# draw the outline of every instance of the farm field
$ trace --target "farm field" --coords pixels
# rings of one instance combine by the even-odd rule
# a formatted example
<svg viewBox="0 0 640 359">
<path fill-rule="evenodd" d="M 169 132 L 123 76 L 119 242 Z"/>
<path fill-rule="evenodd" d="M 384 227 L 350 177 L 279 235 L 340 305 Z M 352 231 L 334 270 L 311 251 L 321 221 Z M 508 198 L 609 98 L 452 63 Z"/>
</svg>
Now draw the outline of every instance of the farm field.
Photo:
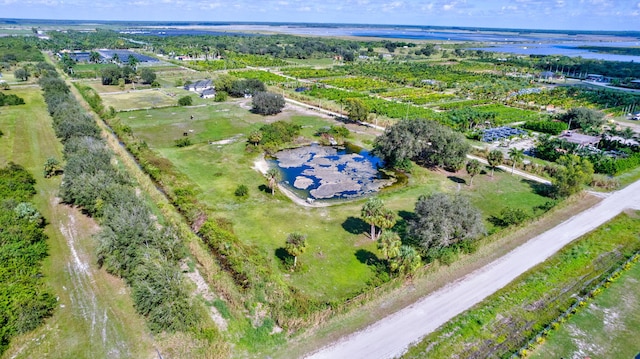
<svg viewBox="0 0 640 359">
<path fill-rule="evenodd" d="M 287 119 L 302 126 L 302 134 L 310 138 L 319 128 L 333 124 L 331 120 L 299 113 L 293 107 L 278 116 L 266 118 L 249 113 L 244 105 L 226 103 L 194 108 L 171 108 L 119 113 L 119 120 L 131 128 L 134 134 L 145 141 L 149 147 L 171 161 L 175 167 L 196 185 L 199 193 L 198 198 L 212 208 L 216 214 L 232 220 L 235 231 L 241 240 L 265 253 L 275 268 L 280 264 L 276 252 L 282 248 L 288 233 L 298 231 L 308 235 L 309 249 L 300 259 L 303 269 L 285 276 L 294 287 L 318 300 L 345 300 L 363 291 L 376 274 L 370 264 L 377 255 L 377 246 L 366 237 L 368 225 L 360 219 L 360 212 L 364 199 L 322 208 L 306 208 L 298 206 L 279 192 L 274 196 L 266 189 L 264 177 L 252 168 L 259 155 L 246 153 L 246 135 L 266 122 Z M 465 175 L 423 169 L 416 167 L 407 185 L 385 190 L 380 196 L 388 207 L 404 217 L 413 212 L 415 201 L 421 195 L 441 191 L 453 193 L 460 191 L 470 196 L 473 203 L 482 209 L 486 219 L 498 215 L 506 204 L 533 213 L 533 208 L 542 206 L 550 200 L 536 193 L 536 186 L 504 172 L 497 172 L 494 178 L 489 177 L 488 171 L 474 179 L 473 187 L 466 186 Z M 249 187 L 249 198 L 239 200 L 233 193 L 240 183 Z M 195 145 L 177 148 L 174 141 L 183 137 L 186 132 Z M 356 135 L 354 141 L 361 143 L 372 140 L 371 136 Z M 215 144 L 222 140 L 232 140 L 227 144 Z M 487 221 L 489 232 L 496 229 Z"/>
<path fill-rule="evenodd" d="M 587 357 L 634 358 L 640 353 L 640 349 L 637 339 L 640 335 L 640 293 L 638 289 L 640 281 L 640 265 L 636 264 L 628 271 L 624 272 L 618 280 L 610 285 L 604 292 L 590 302 L 549 337 L 545 342 L 532 352 L 531 358 L 558 358 Z"/>
<path fill-rule="evenodd" d="M 55 353 L 57 357 L 91 358 L 100 357 L 148 357 L 153 354 L 154 344 L 143 320 L 135 311 L 127 287 L 123 281 L 108 274 L 97 266 L 94 255 L 96 244 L 92 236 L 98 229 L 96 223 L 78 210 L 59 203 L 57 197 L 61 176 L 48 179 L 43 178 L 43 165 L 47 158 L 55 157 L 61 160 L 61 146 L 52 129 L 50 119 L 39 88 L 15 88 L 12 92 L 25 99 L 26 105 L 3 107 L 0 113 L 0 128 L 4 134 L 0 139 L 0 167 L 11 161 L 22 165 L 34 175 L 38 194 L 34 199 L 37 206 L 49 223 L 45 230 L 48 236 L 49 256 L 44 262 L 43 273 L 53 292 L 58 298 L 58 304 L 52 316 L 40 328 L 15 338 L 3 356 L 7 358 L 23 358 L 46 357 Z"/>
</svg>

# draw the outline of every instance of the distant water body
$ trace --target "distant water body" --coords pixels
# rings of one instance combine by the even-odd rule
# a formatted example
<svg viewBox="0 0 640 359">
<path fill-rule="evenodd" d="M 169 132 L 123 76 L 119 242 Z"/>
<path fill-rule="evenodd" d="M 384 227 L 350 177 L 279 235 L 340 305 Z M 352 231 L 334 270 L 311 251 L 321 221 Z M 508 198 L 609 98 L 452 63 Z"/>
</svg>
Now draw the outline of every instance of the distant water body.
<svg viewBox="0 0 640 359">
<path fill-rule="evenodd" d="M 640 32 L 632 33 L 527 30 L 450 28 L 391 25 L 352 25 L 330 24 L 289 24 L 267 23 L 260 24 L 242 23 L 201 23 L 199 24 L 155 24 L 149 27 L 144 26 L 141 30 L 148 31 L 148 35 L 164 36 L 187 35 L 226 35 L 245 36 L 260 33 L 274 33 L 313 36 L 378 38 L 387 39 L 425 40 L 478 43 L 478 47 L 472 49 L 526 55 L 559 55 L 611 61 L 640 62 L 640 56 L 631 56 L 600 53 L 578 48 L 582 46 L 625 47 L 640 47 Z"/>
</svg>

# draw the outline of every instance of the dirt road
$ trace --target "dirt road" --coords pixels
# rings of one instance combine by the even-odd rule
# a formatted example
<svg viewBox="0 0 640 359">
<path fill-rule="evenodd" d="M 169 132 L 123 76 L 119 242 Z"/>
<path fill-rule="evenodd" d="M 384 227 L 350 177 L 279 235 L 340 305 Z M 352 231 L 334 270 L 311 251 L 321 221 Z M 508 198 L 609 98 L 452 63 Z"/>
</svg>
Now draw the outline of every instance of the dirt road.
<svg viewBox="0 0 640 359">
<path fill-rule="evenodd" d="M 597 205 L 577 215 L 546 232 L 538 236 L 499 259 L 395 313 L 362 330 L 340 340 L 308 356 L 315 359 L 326 358 L 365 358 L 370 359 L 395 357 L 404 353 L 410 344 L 416 342 L 451 319 L 497 291 L 534 266 L 542 262 L 575 239 L 595 229 L 627 208 L 640 209 L 640 180 L 604 199 Z"/>
</svg>

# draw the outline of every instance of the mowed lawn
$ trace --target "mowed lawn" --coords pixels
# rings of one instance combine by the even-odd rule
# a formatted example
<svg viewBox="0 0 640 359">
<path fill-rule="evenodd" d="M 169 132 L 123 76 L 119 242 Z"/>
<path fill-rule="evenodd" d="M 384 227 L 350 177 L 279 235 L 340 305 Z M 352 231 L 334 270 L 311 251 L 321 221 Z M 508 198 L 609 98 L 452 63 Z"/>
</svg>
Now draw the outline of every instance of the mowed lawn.
<svg viewBox="0 0 640 359">
<path fill-rule="evenodd" d="M 557 330 L 552 333 L 545 343 L 532 352 L 531 358 L 573 358 L 577 357 L 606 358 L 636 358 L 640 351 L 640 290 L 640 266 L 637 262 L 630 270 L 622 274 L 620 278 L 579 312 L 572 317 Z"/>
<path fill-rule="evenodd" d="M 47 158 L 52 157 L 62 160 L 62 146 L 55 136 L 47 110 L 39 88 L 11 89 L 15 94 L 25 99 L 26 105 L 0 107 L 0 129 L 4 134 L 0 139 L 0 166 L 4 167 L 10 161 L 20 164 L 32 173 L 36 180 L 37 195 L 32 199 L 49 223 L 45 229 L 48 236 L 49 256 L 43 263 L 43 275 L 54 296 L 58 297 L 58 306 L 54 309 L 53 316 L 37 329 L 13 339 L 9 348 L 3 355 L 7 358 L 42 358 L 151 357 L 153 353 L 153 343 L 144 321 L 134 310 L 128 289 L 123 281 L 108 274 L 97 266 L 95 258 L 96 241 L 92 236 L 98 229 L 96 223 L 76 209 L 59 203 L 57 198 L 61 177 L 47 179 L 43 178 L 43 165 Z"/>
<path fill-rule="evenodd" d="M 321 208 L 300 207 L 278 191 L 274 197 L 266 188 L 266 180 L 253 166 L 260 155 L 246 152 L 246 136 L 266 122 L 284 119 L 300 124 L 304 135 L 310 137 L 321 127 L 333 124 L 330 120 L 298 113 L 290 109 L 275 117 L 258 116 L 235 104 L 224 103 L 206 107 L 190 108 L 179 107 L 122 113 L 119 118 L 133 129 L 134 134 L 146 141 L 150 147 L 169 160 L 195 183 L 200 192 L 198 198 L 208 204 L 218 215 L 232 220 L 234 228 L 240 239 L 261 249 L 276 267 L 280 264 L 276 252 L 283 249 L 287 234 L 297 231 L 308 235 L 308 250 L 298 258 L 303 269 L 294 273 L 283 271 L 286 280 L 305 293 L 320 300 L 343 300 L 361 292 L 375 274 L 369 263 L 378 253 L 376 245 L 368 238 L 369 226 L 359 218 L 364 199 Z M 472 202 L 483 210 L 486 218 L 497 214 L 506 206 L 517 207 L 529 210 L 550 200 L 535 193 L 530 185 L 518 177 L 498 171 L 492 179 L 486 174 L 477 176 L 472 187 L 464 183 L 465 175 L 415 168 L 405 186 L 397 186 L 380 194 L 388 207 L 403 215 L 413 212 L 418 197 L 439 191 L 469 195 Z M 175 140 L 183 137 L 185 131 L 195 144 L 181 149 L 175 146 Z M 249 187 L 249 197 L 238 199 L 233 192 L 241 183 Z M 221 145 L 214 142 L 232 138 L 232 143 Z"/>
</svg>

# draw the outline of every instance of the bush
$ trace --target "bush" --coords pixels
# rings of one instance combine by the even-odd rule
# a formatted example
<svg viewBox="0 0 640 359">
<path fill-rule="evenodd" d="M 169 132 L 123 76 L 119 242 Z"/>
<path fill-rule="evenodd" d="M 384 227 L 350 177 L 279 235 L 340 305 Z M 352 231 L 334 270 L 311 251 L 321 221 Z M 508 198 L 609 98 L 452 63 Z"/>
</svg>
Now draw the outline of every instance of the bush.
<svg viewBox="0 0 640 359">
<path fill-rule="evenodd" d="M 11 94 L 7 95 L 1 92 L 0 93 L 0 106 L 20 105 L 25 104 L 25 102 L 23 98 L 21 98 L 14 94 Z"/>
<path fill-rule="evenodd" d="M 179 147 L 186 147 L 192 145 L 192 142 L 190 138 L 188 137 L 185 137 L 175 140 L 176 146 Z"/>
<path fill-rule="evenodd" d="M 183 106 L 190 106 L 193 104 L 193 100 L 191 96 L 187 95 L 182 97 L 178 99 L 178 105 Z"/>
<path fill-rule="evenodd" d="M 248 195 L 248 192 L 249 190 L 247 186 L 243 184 L 240 184 L 236 189 L 234 193 L 236 197 L 244 197 Z"/>
<path fill-rule="evenodd" d="M 529 214 L 524 211 L 523 209 L 519 208 L 506 207 L 501 211 L 500 216 L 500 221 L 502 226 L 506 226 L 515 225 L 521 224 L 529 218 Z"/>
<path fill-rule="evenodd" d="M 224 91 L 217 91 L 214 98 L 214 102 L 225 102 L 228 98 L 228 93 Z"/>
</svg>

